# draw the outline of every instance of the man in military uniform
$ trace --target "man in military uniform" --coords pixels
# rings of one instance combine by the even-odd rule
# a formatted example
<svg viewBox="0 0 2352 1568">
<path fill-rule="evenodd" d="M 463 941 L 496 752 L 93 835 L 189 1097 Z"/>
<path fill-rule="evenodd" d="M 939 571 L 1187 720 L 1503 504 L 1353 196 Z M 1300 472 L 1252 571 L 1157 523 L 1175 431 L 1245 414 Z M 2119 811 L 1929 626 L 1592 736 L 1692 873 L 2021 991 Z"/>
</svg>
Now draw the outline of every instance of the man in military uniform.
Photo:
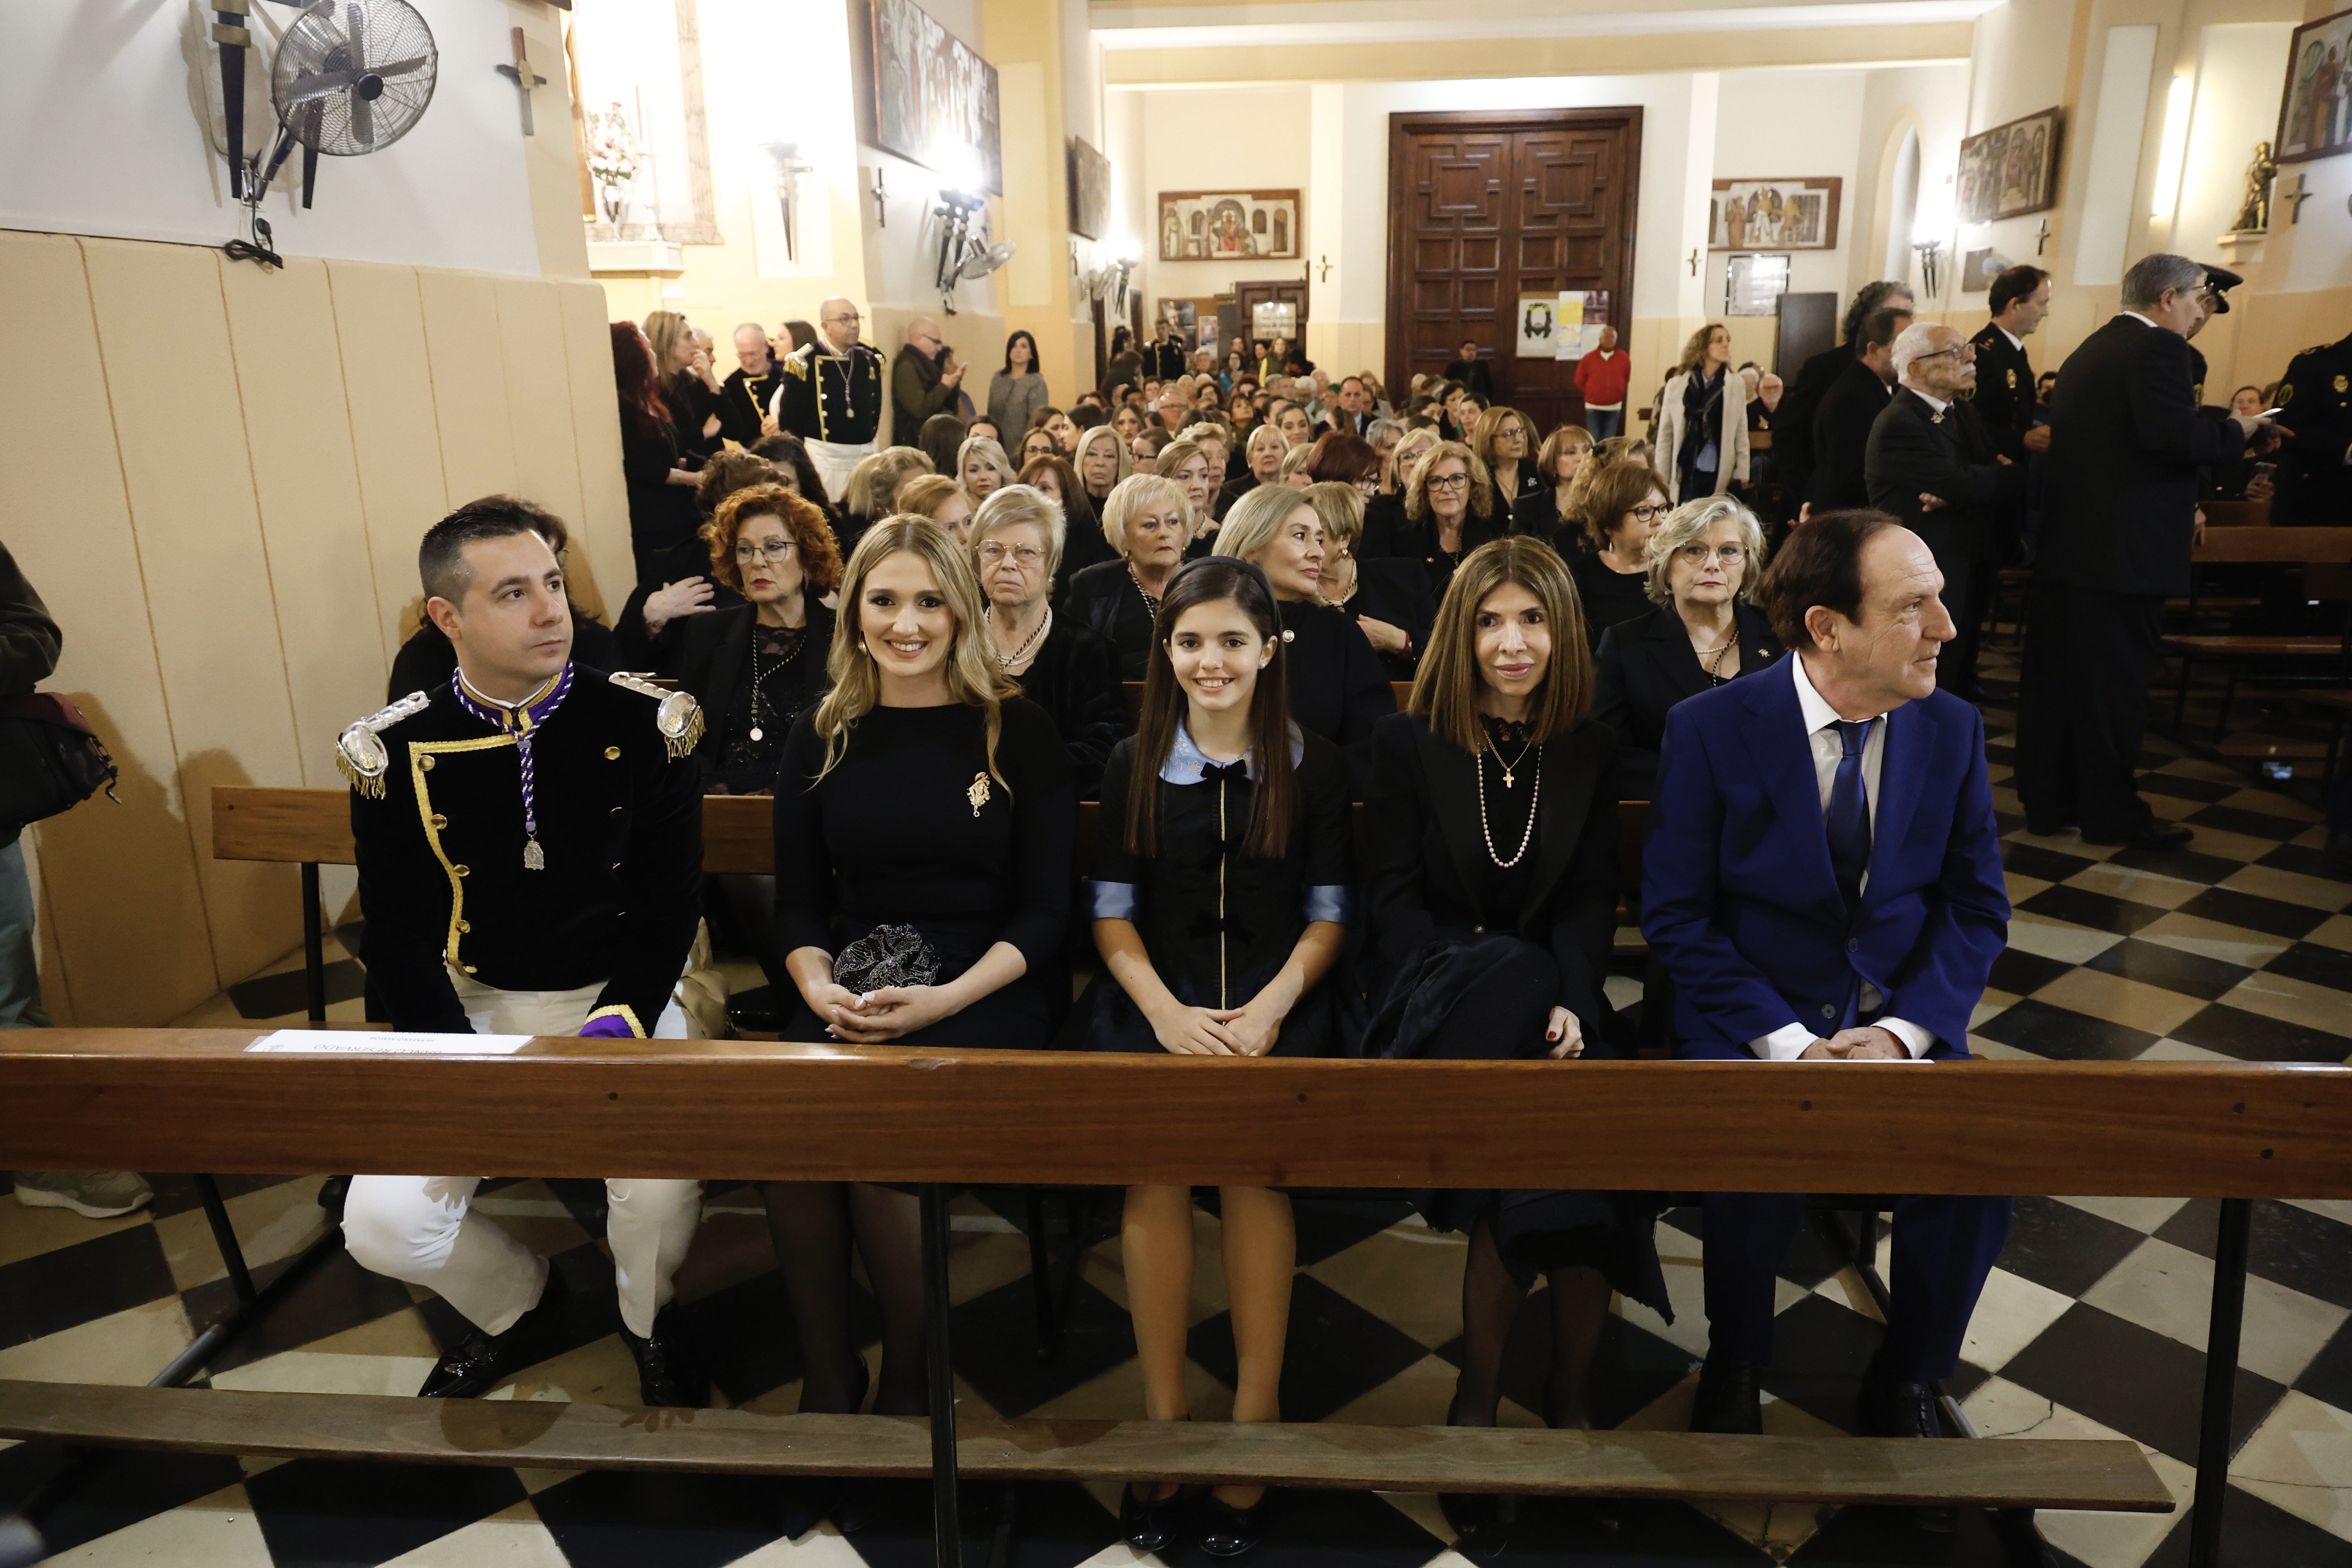
<svg viewBox="0 0 2352 1568">
<path fill-rule="evenodd" d="M 765 330 L 757 322 L 746 322 L 736 328 L 731 340 L 740 364 L 722 383 L 717 407 L 723 436 L 742 447 L 750 447 L 764 435 L 769 407 L 782 376 Z"/>
<path fill-rule="evenodd" d="M 352 819 L 365 932 L 362 957 L 394 1027 L 409 1032 L 683 1037 L 686 1017 L 671 998 L 698 931 L 701 845 L 699 778 L 690 754 L 702 725 L 692 698 L 574 665 L 562 570 L 520 504 L 492 497 L 463 507 L 430 529 L 419 552 L 427 613 L 456 649 L 458 667 L 449 684 L 413 694 L 343 731 L 337 760 L 352 785 Z M 420 1392 L 428 1397 L 481 1394 L 512 1371 L 560 1351 L 561 1287 L 550 1292 L 549 1263 L 468 1206 L 479 1176 L 362 1175 L 351 1184 L 343 1221 L 349 1251 L 364 1268 L 436 1290 L 471 1326 L 442 1357 Z M 699 1406 L 707 1385 L 665 1336 L 660 1314 L 698 1221 L 699 1184 L 691 1180 L 608 1180 L 608 1226 L 625 1339 L 638 1363 L 645 1404 Z"/>
<path fill-rule="evenodd" d="M 2271 516 L 2276 525 L 2352 526 L 2352 334 L 2334 343 L 2307 349 L 2292 360 L 2276 395 L 2282 425 L 2290 432 L 2280 452 Z"/>
<path fill-rule="evenodd" d="M 2003 270 L 1990 283 L 1987 304 L 1993 319 L 1970 340 L 1975 351 L 1976 385 L 1962 396 L 1970 403 L 1997 452 L 2021 465 L 2027 452 L 2047 450 L 2048 426 L 2035 425 L 2035 378 L 2023 340 L 2036 331 L 2049 313 L 2053 275 L 2038 267 L 2021 264 Z"/>
<path fill-rule="evenodd" d="M 873 453 L 883 408 L 885 363 L 878 351 L 859 341 L 861 315 L 851 300 L 835 296 L 822 305 L 816 341 L 784 356 L 779 363 L 782 376 L 769 407 L 780 428 L 801 437 L 832 500 L 840 500 L 857 461 Z"/>
</svg>

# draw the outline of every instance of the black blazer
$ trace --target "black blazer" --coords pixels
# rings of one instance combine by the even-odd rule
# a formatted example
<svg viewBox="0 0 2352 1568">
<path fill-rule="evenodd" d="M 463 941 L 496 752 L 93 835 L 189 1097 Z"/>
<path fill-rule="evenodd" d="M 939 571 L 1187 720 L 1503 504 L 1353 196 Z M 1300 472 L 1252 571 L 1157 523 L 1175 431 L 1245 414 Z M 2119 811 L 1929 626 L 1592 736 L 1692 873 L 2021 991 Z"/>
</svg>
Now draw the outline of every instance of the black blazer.
<svg viewBox="0 0 2352 1568">
<path fill-rule="evenodd" d="M 1443 373 L 1445 379 L 1455 382 L 1491 403 L 1494 397 L 1491 365 L 1482 359 L 1470 361 L 1456 361 L 1448 363 Z"/>
<path fill-rule="evenodd" d="M 1869 505 L 1864 458 L 1873 425 L 1889 403 L 1888 387 L 1865 363 L 1854 358 L 1823 396 L 1811 422 L 1812 472 L 1804 497 L 1817 511 Z"/>
<path fill-rule="evenodd" d="M 2052 399 L 2052 435 L 2044 503 L 2037 537 L 2036 572 L 2074 585 L 2134 595 L 2187 595 L 2199 465 L 2237 458 L 2245 444 L 2238 426 L 2199 418 L 2193 394 L 2189 345 L 2179 334 L 2120 314 L 2087 337 L 2063 365 Z"/>
<path fill-rule="evenodd" d="M 1928 401 L 1906 387 L 1899 390 L 1874 422 L 1866 450 L 1865 468 L 1869 504 L 1897 518 L 1927 543 L 1939 563 L 1981 563 L 1992 560 L 2002 521 L 2022 504 L 2026 468 L 1997 463 L 1994 445 L 1970 405 L 1954 400 L 1939 418 Z M 1934 511 L 1923 511 L 1919 497 L 1925 491 L 1948 503 Z"/>
<path fill-rule="evenodd" d="M 1373 962 L 1393 973 L 1433 936 L 1483 931 L 1475 878 L 1486 855 L 1479 824 L 1475 756 L 1433 734 L 1423 718 L 1402 711 L 1381 720 L 1373 730 L 1371 777 L 1364 811 L 1362 888 Z M 1515 933 L 1549 952 L 1558 967 L 1563 994 L 1555 1001 L 1576 1014 L 1587 1040 L 1598 1040 L 1609 1012 L 1601 993 L 1614 932 L 1619 891 L 1616 794 L 1612 784 L 1618 741 L 1606 727 L 1590 718 L 1542 746 L 1538 867 Z"/>
<path fill-rule="evenodd" d="M 1812 426 L 1822 399 L 1855 357 L 1850 343 L 1840 343 L 1808 359 L 1793 378 L 1788 382 L 1782 400 L 1774 413 L 1775 439 L 1772 453 L 1775 473 L 1790 505 L 1806 496 L 1813 466 Z"/>
<path fill-rule="evenodd" d="M 1134 731 L 1121 689 L 1117 654 L 1108 643 L 1075 617 L 1057 613 L 1053 626 L 1024 673 L 1016 678 L 1025 696 L 1052 718 L 1069 756 L 1077 799 L 1093 800 L 1098 796 L 1104 767 L 1113 746 Z"/>
<path fill-rule="evenodd" d="M 1976 350 L 1977 384 L 1959 400 L 1973 406 L 1995 450 L 2021 465 L 2027 458 L 2022 438 L 2032 426 L 2035 409 L 2034 374 L 2024 347 L 2012 346 L 2007 333 L 1990 321 L 1970 340 Z"/>
<path fill-rule="evenodd" d="M 1402 628 L 1411 639 L 1411 651 L 1405 655 L 1376 654 L 1392 681 L 1412 679 L 1433 629 L 1436 605 L 1425 574 L 1412 562 L 1390 557 L 1365 559 L 1357 560 L 1359 587 L 1339 609 L 1353 623 L 1366 615 Z"/>
<path fill-rule="evenodd" d="M 658 673 L 675 679 L 700 703 L 707 729 L 696 752 L 704 764 L 706 786 L 718 773 L 739 689 L 749 679 L 755 607 L 747 602 L 705 614 L 683 616 L 665 626 L 656 642 Z M 835 613 L 813 597 L 806 599 L 806 642 L 788 670 L 777 670 L 766 682 L 767 697 L 781 714 L 793 717 L 815 705 L 831 687 L 826 659 L 834 636 Z M 778 725 L 779 734 L 790 731 L 790 717 Z"/>
<path fill-rule="evenodd" d="M 1317 733 L 1348 753 L 1352 779 L 1360 790 L 1368 763 L 1370 741 L 1376 721 L 1396 710 L 1390 674 L 1359 628 L 1339 610 L 1307 601 L 1279 605 L 1286 647 L 1285 656 L 1292 716 L 1302 727 Z"/>
<path fill-rule="evenodd" d="M 1587 548 L 1580 528 L 1564 521 L 1558 509 L 1556 485 L 1540 485 L 1521 494 L 1511 508 L 1510 531 L 1514 534 L 1534 537 L 1550 545 L 1565 558 L 1572 558 Z"/>
<path fill-rule="evenodd" d="M 1615 781 L 1622 799 L 1650 799 L 1667 713 L 1676 703 L 1710 689 L 1711 682 L 1675 610 L 1661 605 L 1643 616 L 1612 626 L 1601 638 L 1597 658 L 1597 685 L 1592 718 L 1610 728 L 1622 742 Z M 1735 632 L 1739 658 L 1738 676 L 1745 677 L 1779 663 L 1784 651 L 1762 611 L 1750 604 L 1735 604 Z"/>
<path fill-rule="evenodd" d="M 1148 666 L 1156 612 L 1148 605 L 1124 559 L 1117 557 L 1085 567 L 1072 577 L 1056 610 L 1112 645 L 1121 680 L 1141 680 Z"/>
</svg>

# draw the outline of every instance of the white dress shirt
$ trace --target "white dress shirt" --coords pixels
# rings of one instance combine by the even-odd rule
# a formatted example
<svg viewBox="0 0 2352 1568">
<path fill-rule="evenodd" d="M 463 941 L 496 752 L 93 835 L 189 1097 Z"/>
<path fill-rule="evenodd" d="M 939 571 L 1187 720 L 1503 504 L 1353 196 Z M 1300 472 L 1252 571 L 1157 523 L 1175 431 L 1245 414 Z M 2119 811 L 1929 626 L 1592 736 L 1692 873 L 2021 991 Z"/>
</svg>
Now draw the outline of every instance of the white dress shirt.
<svg viewBox="0 0 2352 1568">
<path fill-rule="evenodd" d="M 1802 654 L 1789 659 L 1816 771 L 1819 797 L 1824 817 L 1833 791 L 1836 773 L 1843 755 L 1843 743 L 1835 726 L 1843 717 L 1817 692 L 1806 668 Z M 1759 1059 L 1796 1060 L 1815 1039 L 1823 1037 L 1803 1022 L 1792 1022 L 1747 1044 Z M 1874 835 L 1886 728 L 1883 714 L 1873 716 L 1864 747 L 1861 765 L 1867 813 Z M 1936 1037 L 1921 1026 L 1895 1016 L 1874 1019 L 1874 1026 L 1886 1029 L 1917 1059 L 1933 1047 Z M 1861 984 L 1858 1009 L 1864 1016 L 1883 1005 L 1884 996 L 1866 981 Z M 1869 874 L 1865 868 L 1862 887 L 1866 890 Z"/>
<path fill-rule="evenodd" d="M 1995 322 L 1994 326 L 2012 345 L 2012 349 L 2022 351 L 2022 339 Z"/>
</svg>

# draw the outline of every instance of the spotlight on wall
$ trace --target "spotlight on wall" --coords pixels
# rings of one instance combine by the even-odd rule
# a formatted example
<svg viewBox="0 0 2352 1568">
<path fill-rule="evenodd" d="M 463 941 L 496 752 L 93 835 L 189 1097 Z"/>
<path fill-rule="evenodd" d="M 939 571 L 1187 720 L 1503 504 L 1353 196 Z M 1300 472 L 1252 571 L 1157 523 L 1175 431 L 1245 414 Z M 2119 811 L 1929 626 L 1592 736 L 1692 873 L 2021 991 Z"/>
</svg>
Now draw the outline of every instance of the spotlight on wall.
<svg viewBox="0 0 2352 1568">
<path fill-rule="evenodd" d="M 954 290 L 961 282 L 984 277 L 1008 263 L 1018 247 L 1012 242 L 991 242 L 986 198 L 965 191 L 942 189 L 930 216 L 939 228 L 939 249 L 935 279 L 946 314 L 955 314 Z"/>
</svg>

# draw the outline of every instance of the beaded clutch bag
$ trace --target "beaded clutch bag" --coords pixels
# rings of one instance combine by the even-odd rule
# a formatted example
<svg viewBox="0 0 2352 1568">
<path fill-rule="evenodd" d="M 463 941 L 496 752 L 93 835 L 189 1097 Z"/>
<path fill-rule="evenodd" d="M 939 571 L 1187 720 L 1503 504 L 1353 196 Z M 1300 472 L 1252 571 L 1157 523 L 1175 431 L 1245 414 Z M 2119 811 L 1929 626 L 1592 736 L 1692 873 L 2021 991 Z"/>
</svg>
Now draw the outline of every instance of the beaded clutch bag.
<svg viewBox="0 0 2352 1568">
<path fill-rule="evenodd" d="M 929 985 L 936 982 L 940 966 L 937 952 L 917 929 L 905 925 L 882 925 L 845 946 L 834 959 L 833 980 L 845 989 L 863 994 L 888 987 Z"/>
</svg>

